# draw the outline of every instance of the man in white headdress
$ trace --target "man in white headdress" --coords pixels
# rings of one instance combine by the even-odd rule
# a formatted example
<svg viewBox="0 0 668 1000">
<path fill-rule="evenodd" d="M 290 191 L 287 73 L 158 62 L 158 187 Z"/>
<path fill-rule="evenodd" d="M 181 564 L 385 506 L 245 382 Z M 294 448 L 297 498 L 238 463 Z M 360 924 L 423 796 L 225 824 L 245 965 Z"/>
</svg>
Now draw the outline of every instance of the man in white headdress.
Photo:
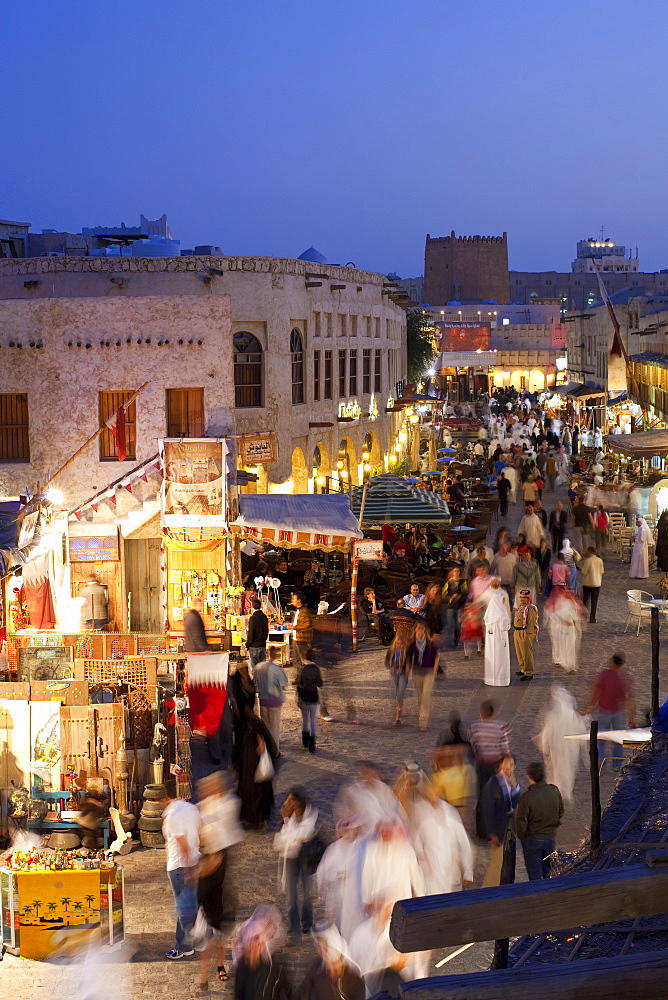
<svg viewBox="0 0 668 1000">
<path fill-rule="evenodd" d="M 578 669 L 578 661 L 583 622 L 587 616 L 586 609 L 575 593 L 566 587 L 560 585 L 554 587 L 544 606 L 543 621 L 547 626 L 551 641 L 553 663 L 563 668 L 567 673 L 574 674 Z"/>
<path fill-rule="evenodd" d="M 551 689 L 551 701 L 540 732 L 535 741 L 544 758 L 547 782 L 558 786 L 565 804 L 571 801 L 577 769 L 586 753 L 586 744 L 582 741 L 565 739 L 566 736 L 584 734 L 588 729 L 582 717 L 577 711 L 575 697 L 565 688 L 556 682 Z"/>
<path fill-rule="evenodd" d="M 361 876 L 368 839 L 363 833 L 359 820 L 356 816 L 351 816 L 337 824 L 337 838 L 325 851 L 316 872 L 316 881 L 319 895 L 324 899 L 324 907 L 328 921 L 337 927 L 347 942 L 356 927 L 366 919 L 361 898 Z"/>
<path fill-rule="evenodd" d="M 491 686 L 506 686 L 510 684 L 510 653 L 508 635 L 511 623 L 509 601 L 506 591 L 501 588 L 501 579 L 493 576 L 489 589 L 490 597 L 483 617 L 485 634 L 484 683 Z"/>
<path fill-rule="evenodd" d="M 653 537 L 651 531 L 644 518 L 637 516 L 635 520 L 636 528 L 631 556 L 631 560 L 629 574 L 630 578 L 646 579 L 649 575 L 649 545 L 653 543 Z"/>
<path fill-rule="evenodd" d="M 471 884 L 473 879 L 473 850 L 457 809 L 437 797 L 426 776 L 416 763 L 407 765 L 393 788 L 406 813 L 410 835 L 425 882 L 425 891 L 428 895 L 448 893 L 460 890 L 464 884 Z"/>
<path fill-rule="evenodd" d="M 519 480 L 518 472 L 514 465 L 508 463 L 504 468 L 504 476 L 510 482 L 511 486 L 510 498 L 512 503 L 516 503 Z M 504 447 L 504 451 L 509 450 Z"/>
<path fill-rule="evenodd" d="M 368 844 L 362 868 L 361 887 L 362 902 L 367 912 L 372 912 L 379 899 L 392 905 L 399 900 L 421 896 L 425 894 L 425 880 L 414 849 L 410 842 L 407 828 L 404 822 L 396 818 L 390 818 L 378 823 L 375 835 Z"/>
<path fill-rule="evenodd" d="M 355 816 L 363 833 L 369 835 L 373 833 L 378 823 L 382 820 L 395 817 L 404 818 L 403 811 L 390 787 L 382 780 L 380 771 L 372 761 L 359 761 L 357 767 L 358 776 L 355 781 L 345 785 L 341 788 L 334 803 L 333 810 L 334 819 L 337 824 L 344 819 Z"/>
</svg>

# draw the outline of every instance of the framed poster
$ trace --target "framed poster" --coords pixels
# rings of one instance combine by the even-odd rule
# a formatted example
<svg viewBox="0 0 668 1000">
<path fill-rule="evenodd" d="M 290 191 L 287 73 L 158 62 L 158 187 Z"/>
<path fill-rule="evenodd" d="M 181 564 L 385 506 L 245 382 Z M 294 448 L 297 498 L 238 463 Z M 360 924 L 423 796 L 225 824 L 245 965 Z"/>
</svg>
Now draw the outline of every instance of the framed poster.
<svg viewBox="0 0 668 1000">
<path fill-rule="evenodd" d="M 162 522 L 165 527 L 177 529 L 191 527 L 226 527 L 226 462 L 227 448 L 225 439 L 165 439 L 160 442 L 164 473 L 162 492 Z"/>
</svg>

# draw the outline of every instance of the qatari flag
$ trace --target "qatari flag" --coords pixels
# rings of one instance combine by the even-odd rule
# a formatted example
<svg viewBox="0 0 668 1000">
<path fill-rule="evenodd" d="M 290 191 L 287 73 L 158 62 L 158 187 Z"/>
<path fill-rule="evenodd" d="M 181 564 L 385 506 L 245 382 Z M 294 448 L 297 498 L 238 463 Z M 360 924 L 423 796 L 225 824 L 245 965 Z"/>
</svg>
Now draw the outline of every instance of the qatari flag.
<svg viewBox="0 0 668 1000">
<path fill-rule="evenodd" d="M 106 427 L 111 431 L 115 439 L 118 456 L 118 460 L 121 462 L 125 461 L 127 457 L 127 451 L 125 421 L 125 409 L 122 405 L 111 418 L 105 422 Z"/>
</svg>

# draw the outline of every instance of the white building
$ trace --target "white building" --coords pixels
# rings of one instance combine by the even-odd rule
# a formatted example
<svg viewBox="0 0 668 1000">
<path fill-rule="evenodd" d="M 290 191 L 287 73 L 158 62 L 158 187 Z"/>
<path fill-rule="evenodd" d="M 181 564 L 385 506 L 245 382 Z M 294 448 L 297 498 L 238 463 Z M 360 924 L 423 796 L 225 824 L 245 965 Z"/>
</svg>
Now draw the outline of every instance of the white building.
<svg viewBox="0 0 668 1000">
<path fill-rule="evenodd" d="M 637 248 L 634 258 L 625 246 L 619 245 L 610 240 L 598 240 L 590 239 L 578 241 L 576 259 L 572 262 L 571 269 L 573 273 L 594 273 L 598 270 L 603 272 L 632 273 L 638 272 L 639 266 Z"/>
</svg>

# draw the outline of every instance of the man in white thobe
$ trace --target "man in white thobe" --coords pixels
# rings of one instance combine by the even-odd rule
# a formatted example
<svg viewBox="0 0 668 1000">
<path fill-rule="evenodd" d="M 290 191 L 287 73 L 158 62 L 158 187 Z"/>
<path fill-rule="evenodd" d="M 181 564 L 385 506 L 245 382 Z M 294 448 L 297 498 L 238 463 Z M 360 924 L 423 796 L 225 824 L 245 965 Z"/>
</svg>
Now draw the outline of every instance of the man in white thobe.
<svg viewBox="0 0 668 1000">
<path fill-rule="evenodd" d="M 530 503 L 526 508 L 526 512 L 521 519 L 518 528 L 518 532 L 524 535 L 526 542 L 531 548 L 536 549 L 540 546 L 540 542 L 545 536 L 545 530 L 540 517 L 536 514 L 533 506 Z"/>
<path fill-rule="evenodd" d="M 379 901 L 392 905 L 399 900 L 425 895 L 425 880 L 414 849 L 410 842 L 406 825 L 399 819 L 382 820 L 378 825 L 376 834 L 368 844 L 362 869 L 361 888 L 362 901 L 366 911 L 370 913 L 378 906 Z"/>
<path fill-rule="evenodd" d="M 653 543 L 653 537 L 651 531 L 643 517 L 636 517 L 636 531 L 631 556 L 631 560 L 629 574 L 630 578 L 646 579 L 649 575 L 649 545 Z"/>
<path fill-rule="evenodd" d="M 488 686 L 506 686 L 510 684 L 510 652 L 508 634 L 511 624 L 509 600 L 506 592 L 501 587 L 500 577 L 493 577 L 489 588 L 490 598 L 483 617 L 485 633 L 484 683 Z"/>
<path fill-rule="evenodd" d="M 396 817 L 404 818 L 403 811 L 392 790 L 380 777 L 380 772 L 371 761 L 363 761 L 358 764 L 358 780 L 341 787 L 333 806 L 333 815 L 336 823 L 355 815 L 363 833 L 368 835 L 373 833 L 379 822 Z"/>
<path fill-rule="evenodd" d="M 316 872 L 316 881 L 319 895 L 324 899 L 324 906 L 327 920 L 336 926 L 345 940 L 349 941 L 352 934 L 359 924 L 366 920 L 361 895 L 361 878 L 368 839 L 363 833 L 358 819 L 354 816 L 336 825 L 338 838 L 325 851 Z"/>
<path fill-rule="evenodd" d="M 583 621 L 586 617 L 586 609 L 575 593 L 562 585 L 554 587 L 544 607 L 543 620 L 548 627 L 551 641 L 553 663 L 562 668 L 568 673 L 573 674 L 577 672 Z"/>
<path fill-rule="evenodd" d="M 582 741 L 565 739 L 566 736 L 584 734 L 588 727 L 577 711 L 575 697 L 559 683 L 552 684 L 550 705 L 544 719 L 543 726 L 535 741 L 543 757 L 546 771 L 546 782 L 558 786 L 565 804 L 571 801 L 577 769 L 586 756 L 587 745 Z"/>
</svg>

